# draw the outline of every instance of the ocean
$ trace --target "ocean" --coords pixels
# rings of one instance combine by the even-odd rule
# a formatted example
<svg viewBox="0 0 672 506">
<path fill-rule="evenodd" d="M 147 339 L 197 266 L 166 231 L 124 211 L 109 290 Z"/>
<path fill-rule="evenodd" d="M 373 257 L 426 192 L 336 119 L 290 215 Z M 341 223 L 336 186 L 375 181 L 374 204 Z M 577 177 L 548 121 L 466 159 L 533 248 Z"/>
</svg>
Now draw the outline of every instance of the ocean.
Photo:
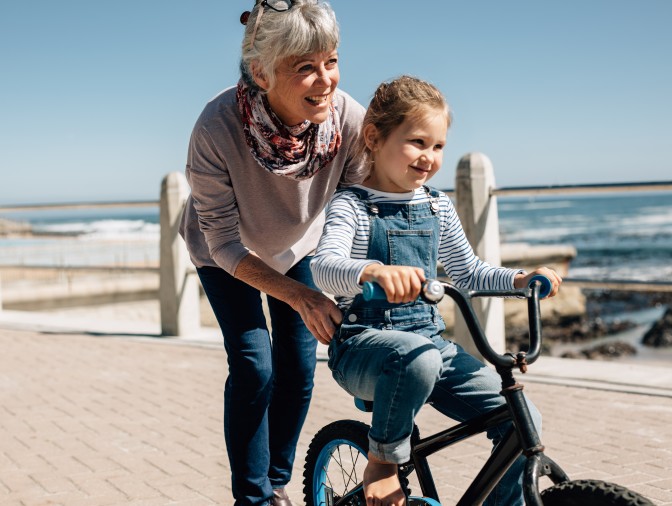
<svg viewBox="0 0 672 506">
<path fill-rule="evenodd" d="M 501 240 L 505 243 L 556 244 L 573 245 L 578 252 L 570 267 L 568 276 L 596 280 L 672 281 L 672 192 L 636 193 L 530 197 L 498 197 Z M 152 207 L 133 207 L 0 213 L 0 218 L 30 222 L 36 235 L 28 237 L 0 237 L 0 266 L 18 265 L 51 267 L 78 266 L 157 267 L 159 263 L 159 210 Z M 619 311 L 603 316 L 605 321 L 616 319 L 634 322 L 636 326 L 624 332 L 581 344 L 566 343 L 554 346 L 552 354 L 558 356 L 565 351 L 615 341 L 631 343 L 637 350 L 636 361 L 655 360 L 672 361 L 672 349 L 649 349 L 641 345 L 641 335 L 667 310 L 665 305 Z"/>
<path fill-rule="evenodd" d="M 498 197 L 501 240 L 506 243 L 557 244 L 573 245 L 578 253 L 570 267 L 569 276 L 599 280 L 620 279 L 643 281 L 672 281 L 672 192 L 643 192 L 633 193 L 527 197 Z M 17 212 L 0 213 L 0 218 L 30 222 L 37 236 L 22 238 L 0 238 L 0 265 L 70 266 L 74 265 L 157 266 L 159 259 L 159 208 L 137 207 Z"/>
<path fill-rule="evenodd" d="M 528 198 L 501 198 L 498 205 L 501 237 L 502 242 L 523 242 L 533 244 L 566 244 L 575 246 L 577 254 L 570 267 L 569 276 L 599 280 L 672 281 L 672 193 L 666 192 L 652 193 L 641 193 L 577 195 L 569 197 L 563 196 Z"/>
<path fill-rule="evenodd" d="M 87 208 L 70 210 L 46 210 L 0 213 L 0 219 L 31 223 L 34 235 L 29 237 L 0 237 L 0 265 L 20 265 L 53 267 L 74 266 L 157 267 L 159 262 L 159 246 L 160 232 L 158 207 Z"/>
</svg>

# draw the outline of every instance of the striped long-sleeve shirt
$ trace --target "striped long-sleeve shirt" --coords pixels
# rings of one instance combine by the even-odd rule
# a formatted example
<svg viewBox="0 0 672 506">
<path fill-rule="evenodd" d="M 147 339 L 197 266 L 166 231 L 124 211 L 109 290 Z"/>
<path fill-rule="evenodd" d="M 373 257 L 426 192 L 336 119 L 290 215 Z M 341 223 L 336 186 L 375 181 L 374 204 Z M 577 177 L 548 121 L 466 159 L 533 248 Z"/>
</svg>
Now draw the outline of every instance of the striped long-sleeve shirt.
<svg viewBox="0 0 672 506">
<path fill-rule="evenodd" d="M 363 269 L 371 263 L 382 263 L 373 259 L 367 259 L 370 223 L 366 205 L 354 192 L 344 191 L 336 194 L 329 203 L 324 230 L 311 265 L 314 281 L 324 291 L 334 295 L 341 309 L 348 308 L 354 296 L 362 292 L 360 280 Z M 462 288 L 483 290 L 512 289 L 515 275 L 522 271 L 492 266 L 478 258 L 468 242 L 453 204 L 445 194 L 440 193 L 439 203 L 440 237 L 438 258 L 453 283 Z M 404 194 L 381 192 L 360 186 L 369 193 L 368 202 L 379 203 L 419 204 L 429 200 L 423 188 Z"/>
</svg>

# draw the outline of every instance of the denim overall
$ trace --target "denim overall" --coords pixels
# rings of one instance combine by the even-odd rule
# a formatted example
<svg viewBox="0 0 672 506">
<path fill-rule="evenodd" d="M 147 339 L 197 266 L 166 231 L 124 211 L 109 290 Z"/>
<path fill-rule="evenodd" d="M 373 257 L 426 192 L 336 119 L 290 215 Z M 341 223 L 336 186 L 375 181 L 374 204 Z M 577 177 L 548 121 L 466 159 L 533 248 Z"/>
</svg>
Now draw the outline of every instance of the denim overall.
<svg viewBox="0 0 672 506">
<path fill-rule="evenodd" d="M 445 325 L 436 306 L 421 299 L 405 304 L 392 304 L 384 300 L 366 301 L 358 294 L 344 315 L 342 325 L 330 344 L 328 363 L 336 382 L 352 395 L 364 400 L 375 400 L 369 437 L 369 451 L 378 458 L 389 462 L 404 463 L 410 459 L 410 438 L 415 416 L 426 402 L 447 416 L 461 422 L 505 403 L 500 395 L 501 381 L 496 373 L 451 341 L 445 341 L 441 335 Z M 405 265 L 423 268 L 427 278 L 435 278 L 440 234 L 438 192 L 425 187 L 430 202 L 418 204 L 371 203 L 367 201 L 367 192 L 357 188 L 349 188 L 367 205 L 370 221 L 370 231 L 367 258 L 379 260 L 387 265 Z M 519 457 L 483 504 L 508 506 L 523 505 L 521 482 L 525 459 Z M 504 424 L 489 431 L 487 436 L 495 442 L 505 434 L 509 424 Z M 536 427 L 540 430 L 542 422 L 537 410 L 528 402 Z"/>
</svg>

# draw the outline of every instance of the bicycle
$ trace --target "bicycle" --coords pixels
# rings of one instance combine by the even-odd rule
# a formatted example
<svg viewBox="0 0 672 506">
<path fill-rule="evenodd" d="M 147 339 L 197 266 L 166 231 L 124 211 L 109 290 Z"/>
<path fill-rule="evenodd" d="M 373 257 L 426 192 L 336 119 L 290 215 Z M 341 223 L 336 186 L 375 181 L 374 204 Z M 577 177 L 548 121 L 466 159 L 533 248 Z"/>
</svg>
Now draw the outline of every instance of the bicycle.
<svg viewBox="0 0 672 506">
<path fill-rule="evenodd" d="M 451 284 L 432 280 L 425 286 L 424 295 L 429 302 L 438 302 L 445 294 L 452 298 L 462 314 L 477 348 L 486 361 L 494 365 L 502 380 L 502 393 L 507 403 L 485 414 L 422 438 L 416 425 L 411 440 L 411 460 L 399 467 L 398 474 L 409 506 L 441 506 L 437 491 L 427 458 L 435 453 L 508 420 L 513 422 L 512 428 L 495 447 L 480 471 L 457 502 L 457 506 L 470 506 L 482 503 L 510 466 L 522 453 L 528 457 L 523 479 L 523 491 L 526 504 L 533 506 L 653 506 L 652 502 L 627 488 L 599 480 L 570 480 L 562 468 L 544 453 L 544 447 L 534 426 L 522 392 L 523 386 L 513 377 L 513 370 L 518 369 L 523 373 L 539 357 L 541 350 L 541 324 L 539 302 L 550 290 L 550 281 L 542 276 L 534 276 L 529 288 L 509 291 L 469 291 L 460 289 Z M 339 420 L 326 425 L 311 439 L 304 466 L 304 492 L 306 506 L 366 506 L 360 474 L 367 462 L 369 425 L 353 420 Z M 519 297 L 527 299 L 529 334 L 529 346 L 527 351 L 499 354 L 490 346 L 471 305 L 471 299 L 476 297 Z M 365 298 L 384 297 L 384 292 L 376 285 L 365 285 Z M 411 496 L 408 478 L 414 472 L 423 496 Z M 539 491 L 539 479 L 546 475 L 554 484 L 543 491 Z M 373 403 L 355 398 L 356 407 L 371 412 Z"/>
</svg>

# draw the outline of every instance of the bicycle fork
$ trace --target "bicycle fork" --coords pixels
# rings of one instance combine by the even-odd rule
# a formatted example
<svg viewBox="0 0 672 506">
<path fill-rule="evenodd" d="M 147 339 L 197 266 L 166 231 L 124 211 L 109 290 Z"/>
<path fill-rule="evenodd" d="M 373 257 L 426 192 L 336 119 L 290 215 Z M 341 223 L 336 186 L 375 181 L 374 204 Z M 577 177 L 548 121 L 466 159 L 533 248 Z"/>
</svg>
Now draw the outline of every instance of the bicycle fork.
<svg viewBox="0 0 672 506">
<path fill-rule="evenodd" d="M 523 385 L 515 381 L 511 369 L 497 369 L 502 379 L 503 389 L 501 393 L 505 397 L 514 425 L 519 447 L 527 459 L 523 480 L 523 491 L 526 504 L 533 506 L 543 506 L 539 488 L 539 477 L 548 476 L 556 484 L 570 480 L 558 464 L 544 454 L 544 447 L 532 420 L 531 415 L 523 394 Z"/>
</svg>

